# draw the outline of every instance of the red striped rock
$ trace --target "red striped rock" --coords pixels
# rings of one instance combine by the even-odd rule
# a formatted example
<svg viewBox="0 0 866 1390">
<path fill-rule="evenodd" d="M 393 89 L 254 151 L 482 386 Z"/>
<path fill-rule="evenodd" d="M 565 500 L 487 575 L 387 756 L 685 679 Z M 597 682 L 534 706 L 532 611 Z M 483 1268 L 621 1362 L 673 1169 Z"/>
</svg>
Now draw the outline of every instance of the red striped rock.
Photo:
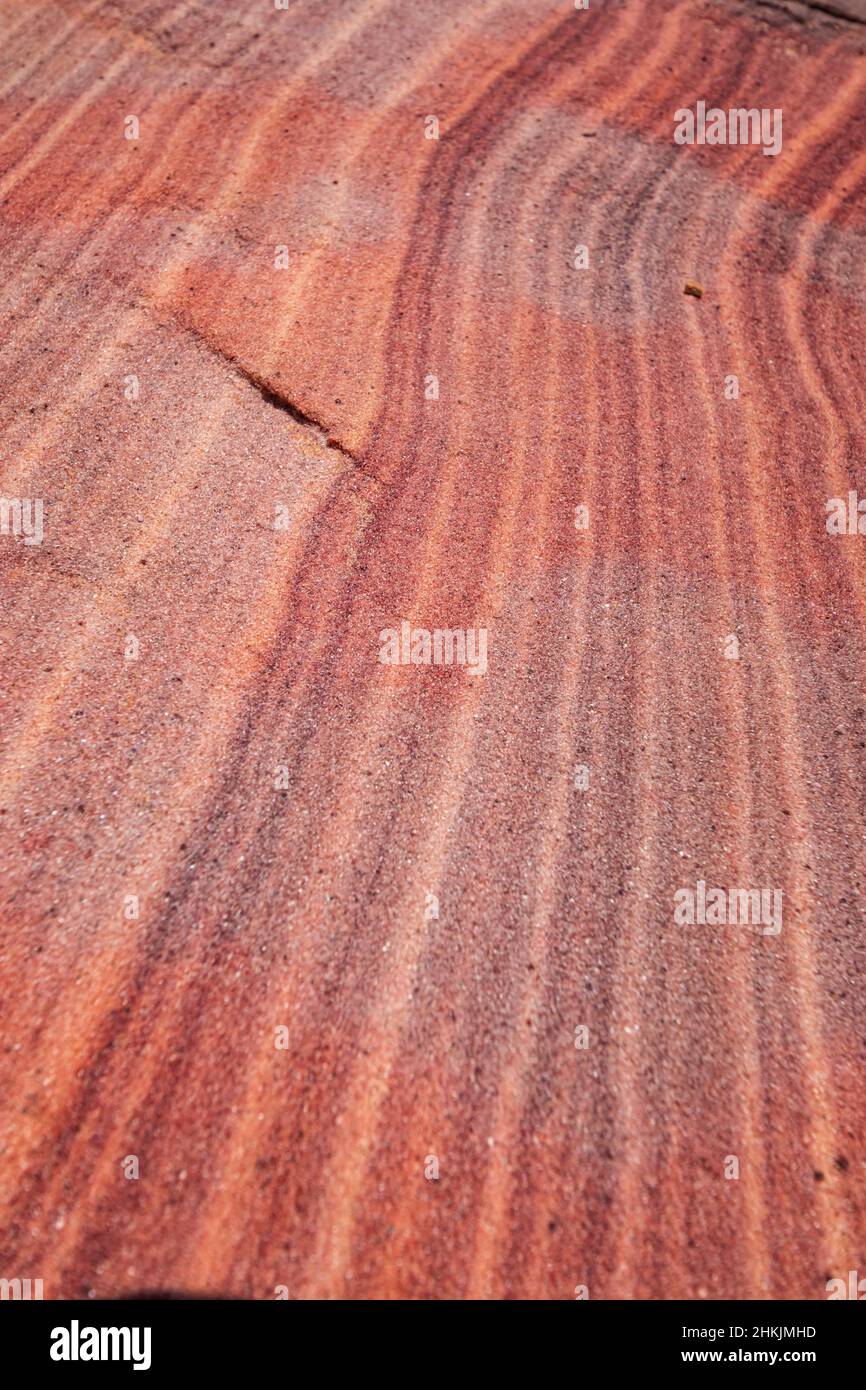
<svg viewBox="0 0 866 1390">
<path fill-rule="evenodd" d="M 45 499 L 42 544 L 1 535 L 0 948 L 4 1018 L 0 1273 L 40 1275 L 48 1298 L 166 1288 L 274 1297 L 574 1297 L 816 1297 L 863 1258 L 863 561 L 857 537 L 827 535 L 825 502 L 865 486 L 863 325 L 866 30 L 817 8 L 705 3 L 447 3 L 256 6 L 74 2 L 8 10 L 0 85 L 2 496 Z M 784 150 L 675 146 L 673 112 L 699 102 L 784 110 Z M 783 891 L 783 931 L 675 923 L 674 892 L 701 882 Z M 487 674 L 475 680 L 457 663 L 380 662 L 381 632 L 412 628 L 488 632 Z"/>
</svg>

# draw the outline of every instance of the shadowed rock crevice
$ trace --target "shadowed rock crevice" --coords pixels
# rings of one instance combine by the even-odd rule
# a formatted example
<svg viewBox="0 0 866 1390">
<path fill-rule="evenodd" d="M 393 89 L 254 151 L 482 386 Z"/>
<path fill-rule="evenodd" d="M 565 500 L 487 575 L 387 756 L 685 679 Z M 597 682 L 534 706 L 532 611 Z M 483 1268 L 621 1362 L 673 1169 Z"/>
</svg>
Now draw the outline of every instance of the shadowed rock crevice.
<svg viewBox="0 0 866 1390">
<path fill-rule="evenodd" d="M 363 458 L 331 433 L 325 424 L 277 389 L 261 375 L 213 343 L 210 339 L 188 324 L 176 324 L 254 389 L 268 405 L 285 413 L 296 423 L 312 433 L 321 446 L 338 453 L 366 478 L 383 487 L 383 480 L 370 470 Z"/>
<path fill-rule="evenodd" d="M 866 0 L 809 0 L 755 0 L 760 7 L 775 10 L 800 23 L 804 23 L 808 20 L 810 13 L 815 13 L 861 26 L 866 26 Z"/>
<path fill-rule="evenodd" d="M 838 3 L 832 3 L 832 0 L 824 0 L 824 4 L 817 0 L 802 0 L 802 7 L 811 10 L 860 25 L 866 25 L 866 4 L 861 0 L 838 0 Z"/>
</svg>

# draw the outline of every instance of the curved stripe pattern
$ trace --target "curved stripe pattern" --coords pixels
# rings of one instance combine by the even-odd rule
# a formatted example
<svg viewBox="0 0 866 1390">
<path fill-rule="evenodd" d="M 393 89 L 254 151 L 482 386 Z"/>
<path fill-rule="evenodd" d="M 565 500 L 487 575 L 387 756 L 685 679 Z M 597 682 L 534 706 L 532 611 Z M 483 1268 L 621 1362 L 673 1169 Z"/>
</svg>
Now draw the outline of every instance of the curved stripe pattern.
<svg viewBox="0 0 866 1390">
<path fill-rule="evenodd" d="M 43 543 L 0 535 L 0 898 L 2 999 L 0 1273 L 43 1277 L 47 1297 L 106 1296 L 151 1288 L 269 1297 L 384 1298 L 825 1297 L 826 1280 L 866 1266 L 863 1184 L 864 537 L 827 535 L 826 499 L 866 491 L 864 311 L 866 33 L 858 17 L 750 3 L 496 0 L 295 0 L 286 11 L 172 0 L 73 0 L 63 9 L 28 0 L 6 13 L 0 85 L 0 237 L 4 250 L 0 486 L 4 498 L 44 498 Z M 699 102 L 784 110 L 784 150 L 674 145 L 673 111 Z M 674 893 L 698 883 L 782 891 L 783 929 L 675 921 Z M 488 670 L 379 661 L 381 631 L 411 626 L 488 632 Z"/>
</svg>

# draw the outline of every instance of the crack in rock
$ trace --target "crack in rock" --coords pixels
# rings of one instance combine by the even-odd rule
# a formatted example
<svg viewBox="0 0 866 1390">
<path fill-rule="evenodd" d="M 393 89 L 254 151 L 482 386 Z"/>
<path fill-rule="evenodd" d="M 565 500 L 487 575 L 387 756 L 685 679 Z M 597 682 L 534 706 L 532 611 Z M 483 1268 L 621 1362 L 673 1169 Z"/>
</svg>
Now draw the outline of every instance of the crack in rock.
<svg viewBox="0 0 866 1390">
<path fill-rule="evenodd" d="M 861 26 L 866 25 L 866 11 L 863 0 L 828 0 L 755 0 L 760 7 L 773 9 L 800 23 L 805 23 L 810 12 L 816 13 Z"/>
<path fill-rule="evenodd" d="M 295 422 L 312 433 L 320 445 L 339 454 L 367 479 L 381 487 L 387 486 L 365 463 L 363 459 L 330 432 L 320 420 L 303 409 L 254 371 L 244 365 L 236 358 L 216 345 L 198 330 L 175 319 L 175 324 L 203 346 L 249 385 L 253 387 L 268 405 L 285 413 Z"/>
<path fill-rule="evenodd" d="M 866 13 L 859 13 L 859 7 L 853 13 L 850 6 L 845 4 L 842 0 L 837 5 L 828 0 L 800 0 L 804 7 L 837 18 L 859 25 L 866 25 Z"/>
<path fill-rule="evenodd" d="M 297 423 L 314 432 L 322 445 L 340 453 L 356 467 L 363 468 L 362 460 L 351 450 L 328 431 L 326 426 L 318 419 L 303 410 L 286 396 L 276 390 L 257 375 L 236 361 L 225 358 L 240 376 L 256 389 L 263 399 L 272 407 L 283 410 Z"/>
</svg>

